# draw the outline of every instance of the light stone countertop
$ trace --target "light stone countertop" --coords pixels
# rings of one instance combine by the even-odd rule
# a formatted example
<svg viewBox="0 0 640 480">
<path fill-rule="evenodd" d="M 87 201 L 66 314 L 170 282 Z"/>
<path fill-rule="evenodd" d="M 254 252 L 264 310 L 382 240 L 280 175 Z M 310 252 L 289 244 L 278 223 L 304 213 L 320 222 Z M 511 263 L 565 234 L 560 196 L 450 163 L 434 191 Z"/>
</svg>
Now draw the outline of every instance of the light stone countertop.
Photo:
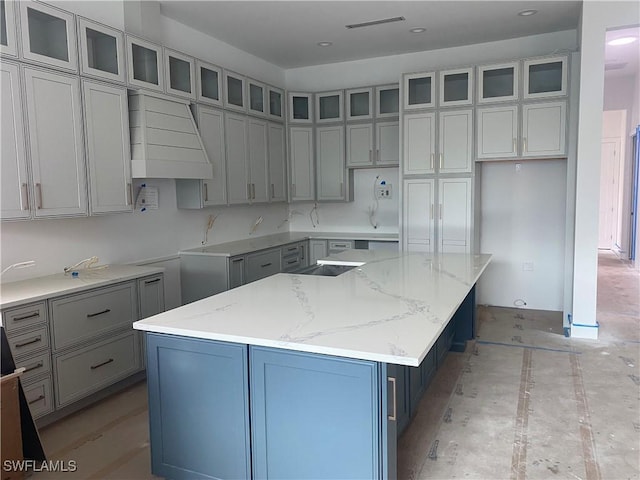
<svg viewBox="0 0 640 480">
<path fill-rule="evenodd" d="M 105 286 L 129 280 L 164 272 L 164 268 L 126 265 L 109 265 L 105 268 L 89 269 L 78 269 L 78 277 L 73 277 L 71 273 L 67 274 L 62 273 L 22 280 L 14 282 L 0 284 L 0 308 L 4 309 L 38 301 L 57 296 L 69 294 L 93 288 Z"/>
<path fill-rule="evenodd" d="M 338 263 L 352 261 L 364 264 L 336 277 L 328 277 L 292 274 L 279 274 L 236 288 L 134 323 L 136 330 L 271 347 L 412 366 L 419 365 L 490 261 L 491 255 L 444 254 L 440 255 L 351 250 L 340 253 L 329 260 Z"/>
</svg>

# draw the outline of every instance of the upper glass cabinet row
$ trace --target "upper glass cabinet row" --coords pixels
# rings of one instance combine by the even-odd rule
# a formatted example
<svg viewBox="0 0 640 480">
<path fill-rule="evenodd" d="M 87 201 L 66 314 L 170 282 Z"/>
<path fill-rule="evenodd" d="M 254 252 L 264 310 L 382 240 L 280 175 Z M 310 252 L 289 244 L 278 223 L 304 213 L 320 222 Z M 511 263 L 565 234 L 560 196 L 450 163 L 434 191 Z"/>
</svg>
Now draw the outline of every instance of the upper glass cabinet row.
<svg viewBox="0 0 640 480">
<path fill-rule="evenodd" d="M 527 99 L 542 98 L 567 95 L 567 56 L 557 56 L 522 61 L 523 73 L 523 81 L 522 98 Z M 486 103 L 517 100 L 519 96 L 519 72 L 520 62 L 516 61 L 502 64 L 478 66 L 477 95 L 477 103 Z M 473 68 L 466 68 L 439 72 L 438 106 L 469 105 L 473 103 Z M 404 106 L 406 110 L 436 107 L 435 85 L 436 73 L 431 73 L 409 74 L 404 76 Z"/>
<path fill-rule="evenodd" d="M 226 70 L 224 73 L 225 92 L 224 105 L 227 108 L 277 120 L 283 120 L 284 104 L 284 91 L 280 89 L 266 85 L 262 83 L 235 73 Z"/>
<path fill-rule="evenodd" d="M 399 88 L 397 84 L 370 88 L 363 88 L 316 93 L 315 98 L 315 123 L 323 123 L 340 122 L 345 119 L 349 121 L 368 120 L 374 118 L 397 117 L 399 113 Z M 314 119 L 314 105 L 313 100 L 314 94 L 306 93 L 289 93 L 289 121 L 297 123 L 312 123 Z"/>
</svg>

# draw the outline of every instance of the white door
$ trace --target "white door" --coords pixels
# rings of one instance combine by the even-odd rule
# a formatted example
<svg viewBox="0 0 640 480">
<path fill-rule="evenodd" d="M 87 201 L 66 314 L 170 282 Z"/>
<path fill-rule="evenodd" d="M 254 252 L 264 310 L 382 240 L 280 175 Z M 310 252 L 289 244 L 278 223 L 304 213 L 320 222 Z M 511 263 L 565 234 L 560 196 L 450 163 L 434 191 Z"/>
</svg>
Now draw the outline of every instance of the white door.
<svg viewBox="0 0 640 480">
<path fill-rule="evenodd" d="M 248 179 L 248 172 L 247 131 L 246 116 L 229 112 L 225 112 L 225 140 L 227 155 L 227 168 L 228 204 L 237 204 L 248 203 L 251 196 L 250 187 Z"/>
<path fill-rule="evenodd" d="M 252 202 L 267 202 L 269 198 L 268 193 L 268 160 L 267 137 L 267 121 L 249 117 L 248 118 L 249 161 L 249 181 L 251 188 L 251 194 L 250 198 Z"/>
<path fill-rule="evenodd" d="M 373 164 L 373 125 L 370 123 L 364 124 L 347 125 L 347 166 L 353 167 L 362 166 L 369 166 Z"/>
<path fill-rule="evenodd" d="M 439 173 L 471 173 L 472 167 L 472 134 L 473 130 L 472 125 L 473 112 L 470 108 L 466 110 L 447 111 L 439 113 Z"/>
<path fill-rule="evenodd" d="M 517 139 L 518 137 L 518 106 L 512 106 L 485 107 L 476 109 L 477 119 L 477 159 L 506 159 L 518 157 Z"/>
<path fill-rule="evenodd" d="M 399 165 L 399 123 L 397 122 L 376 123 L 376 165 Z"/>
<path fill-rule="evenodd" d="M 82 127 L 79 78 L 32 68 L 24 68 L 27 114 L 29 131 L 31 163 L 35 194 L 35 217 L 47 217 L 69 215 L 87 215 L 86 175 Z"/>
<path fill-rule="evenodd" d="M 85 130 L 89 179 L 90 207 L 91 214 L 133 211 L 131 168 L 131 148 L 129 134 L 129 114 L 126 87 L 119 87 L 83 80 L 84 105 L 85 109 Z"/>
<path fill-rule="evenodd" d="M 611 249 L 614 244 L 618 207 L 619 163 L 620 139 L 605 139 L 602 141 L 601 156 L 600 198 L 599 211 L 599 239 L 598 248 L 603 249 Z"/>
<path fill-rule="evenodd" d="M 268 127 L 269 175 L 270 185 L 269 199 L 273 202 L 285 202 L 287 198 L 286 191 L 286 167 L 285 144 L 285 134 L 283 125 L 269 122 Z"/>
<path fill-rule="evenodd" d="M 439 253 L 470 253 L 471 249 L 471 178 L 466 178 L 439 179 L 438 227 Z"/>
<path fill-rule="evenodd" d="M 434 179 L 414 179 L 412 180 L 405 180 L 403 186 L 403 250 L 411 252 L 433 252 L 434 246 Z"/>
<path fill-rule="evenodd" d="M 331 127 L 322 127 L 316 129 L 317 141 L 317 166 L 318 200 L 345 200 L 345 191 L 344 176 L 345 172 L 344 149 L 344 130 L 342 126 L 335 126 Z"/>
<path fill-rule="evenodd" d="M 0 179 L 0 195 L 1 219 L 8 219 L 29 218 L 30 213 L 29 200 L 29 183 L 27 171 L 23 113 L 19 77 L 19 68 L 17 64 L 4 61 L 0 64 L 0 87 L 1 91 L 0 102 L 0 118 L 1 122 L 0 137 L 0 158 L 1 162 Z"/>
<path fill-rule="evenodd" d="M 227 203 L 226 172 L 226 162 L 224 134 L 224 116 L 222 111 L 199 104 L 197 111 L 198 121 L 198 128 L 208 157 L 213 169 L 213 178 L 209 179 L 203 180 L 203 206 L 224 205 Z"/>
<path fill-rule="evenodd" d="M 404 116 L 403 130 L 404 163 L 404 174 L 426 174 L 435 172 L 435 113 L 422 113 L 420 114 L 412 114 Z"/>
<path fill-rule="evenodd" d="M 566 101 L 561 101 L 523 105 L 522 132 L 522 157 L 566 156 L 565 144 L 566 112 Z"/>
<path fill-rule="evenodd" d="M 309 127 L 291 127 L 289 131 L 291 147 L 290 145 L 291 191 L 291 201 L 311 201 L 315 199 L 315 177 L 313 161 L 314 156 L 313 141 L 313 128 Z"/>
</svg>

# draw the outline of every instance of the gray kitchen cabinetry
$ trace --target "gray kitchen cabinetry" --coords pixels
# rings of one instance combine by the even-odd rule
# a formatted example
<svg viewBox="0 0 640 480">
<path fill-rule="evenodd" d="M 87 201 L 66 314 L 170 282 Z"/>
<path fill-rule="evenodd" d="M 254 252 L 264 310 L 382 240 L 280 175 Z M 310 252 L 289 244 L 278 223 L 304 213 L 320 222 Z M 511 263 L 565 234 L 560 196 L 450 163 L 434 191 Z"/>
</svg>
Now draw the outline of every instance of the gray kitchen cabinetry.
<svg viewBox="0 0 640 480">
<path fill-rule="evenodd" d="M 293 244 L 286 245 L 281 248 L 281 263 L 283 272 L 294 272 L 299 269 L 308 266 L 308 241 L 304 241 Z"/>
<path fill-rule="evenodd" d="M 319 259 L 327 257 L 328 253 L 327 246 L 327 241 L 323 239 L 309 239 L 309 265 L 315 265 Z"/>
</svg>

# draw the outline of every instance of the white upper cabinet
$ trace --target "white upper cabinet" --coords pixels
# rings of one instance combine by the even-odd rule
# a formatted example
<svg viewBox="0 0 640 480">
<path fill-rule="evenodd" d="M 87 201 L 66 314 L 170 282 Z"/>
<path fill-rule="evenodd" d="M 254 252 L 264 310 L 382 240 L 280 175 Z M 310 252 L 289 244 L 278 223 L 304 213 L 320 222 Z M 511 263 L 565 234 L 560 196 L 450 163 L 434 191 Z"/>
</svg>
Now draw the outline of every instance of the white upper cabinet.
<svg viewBox="0 0 640 480">
<path fill-rule="evenodd" d="M 249 146 L 248 151 L 249 157 L 248 178 L 248 182 L 250 186 L 250 196 L 249 198 L 252 203 L 263 203 L 269 201 L 268 170 L 267 123 L 265 120 L 248 117 L 248 142 Z"/>
<path fill-rule="evenodd" d="M 18 56 L 16 28 L 16 14 L 15 9 L 18 2 L 12 1 L 8 1 L 2 0 L 0 3 L 0 54 L 14 57 Z"/>
<path fill-rule="evenodd" d="M 434 251 L 434 207 L 435 181 L 432 179 L 410 179 L 403 182 L 403 233 L 402 237 L 403 241 L 403 250 L 409 252 L 419 252 L 430 253 Z"/>
<path fill-rule="evenodd" d="M 362 124 L 348 124 L 346 128 L 346 148 L 347 152 L 346 163 L 348 167 L 354 167 L 371 166 L 374 162 L 374 131 L 372 122 Z"/>
<path fill-rule="evenodd" d="M 410 110 L 435 107 L 435 73 L 422 73 L 408 74 L 404 75 L 404 93 L 403 104 L 404 110 Z"/>
<path fill-rule="evenodd" d="M 135 88 L 145 88 L 160 92 L 164 91 L 163 51 L 161 46 L 127 34 L 126 36 L 127 52 L 127 82 L 130 87 Z"/>
<path fill-rule="evenodd" d="M 440 253 L 471 253 L 472 215 L 472 184 L 470 178 L 445 178 L 438 181 L 438 203 L 437 207 L 438 217 L 438 249 Z"/>
<path fill-rule="evenodd" d="M 251 193 L 251 188 L 248 181 L 248 147 L 247 124 L 247 116 L 229 112 L 225 112 L 225 136 L 227 155 L 227 170 L 228 204 L 239 204 L 248 203 Z"/>
<path fill-rule="evenodd" d="M 347 121 L 362 120 L 373 119 L 373 88 L 359 88 L 357 89 L 351 89 L 346 91 L 346 97 Z"/>
<path fill-rule="evenodd" d="M 174 95 L 191 100 L 196 100 L 196 88 L 195 59 L 185 54 L 166 48 L 163 49 L 164 61 L 165 89 L 166 93 Z"/>
<path fill-rule="evenodd" d="M 267 87 L 268 97 L 268 116 L 271 120 L 283 122 L 284 118 L 284 91 L 281 89 L 269 86 Z"/>
<path fill-rule="evenodd" d="M 128 100 L 126 87 L 119 87 L 83 80 L 85 133 L 87 158 L 89 173 L 90 210 L 92 214 L 133 211 L 133 195 L 132 190 Z"/>
<path fill-rule="evenodd" d="M 0 135 L 0 151 L 1 159 L 0 182 L 0 206 L 2 219 L 22 219 L 30 217 L 29 186 L 24 131 L 24 124 L 19 69 L 17 64 L 4 61 L 0 65 L 0 88 L 1 92 L 0 101 L 0 118 L 1 122 Z"/>
<path fill-rule="evenodd" d="M 290 191 L 291 201 L 313 201 L 315 198 L 315 173 L 314 169 L 313 128 L 309 127 L 291 127 L 289 130 L 290 152 L 290 183 L 291 187 Z"/>
<path fill-rule="evenodd" d="M 196 63 L 196 97 L 198 102 L 214 106 L 223 106 L 222 87 L 222 69 L 217 66 L 197 60 Z"/>
<path fill-rule="evenodd" d="M 246 81 L 247 85 L 247 94 L 246 96 L 248 100 L 247 104 L 248 108 L 248 113 L 263 117 L 267 115 L 267 107 L 266 96 L 267 90 L 266 85 L 248 78 Z"/>
<path fill-rule="evenodd" d="M 439 112 L 439 166 L 438 168 L 440 173 L 471 173 L 472 169 L 472 159 L 473 153 L 472 149 L 473 135 L 473 110 L 469 109 L 463 110 L 450 110 Z"/>
<path fill-rule="evenodd" d="M 344 142 L 344 126 L 332 126 L 330 127 L 320 127 L 316 128 L 317 144 L 317 186 L 318 190 L 317 201 L 338 201 L 346 199 L 345 183 L 344 179 L 345 175 Z"/>
<path fill-rule="evenodd" d="M 477 159 L 510 159 L 518 156 L 518 105 L 510 105 L 508 106 L 502 106 L 482 107 L 476 109 L 477 123 Z"/>
<path fill-rule="evenodd" d="M 343 121 L 343 91 L 335 91 L 331 92 L 315 93 L 316 107 L 316 123 L 322 123 L 339 122 Z"/>
<path fill-rule="evenodd" d="M 381 86 L 375 88 L 376 108 L 376 118 L 398 117 L 399 113 L 399 85 L 397 84 Z"/>
<path fill-rule="evenodd" d="M 527 60 L 523 61 L 524 90 L 523 99 L 529 99 L 542 98 L 558 96 L 563 96 L 567 94 L 567 84 L 568 60 L 566 56 L 558 56 Z"/>
<path fill-rule="evenodd" d="M 224 70 L 224 77 L 225 90 L 224 105 L 226 108 L 242 112 L 246 112 L 247 108 L 245 90 L 245 78 L 238 74 Z"/>
<path fill-rule="evenodd" d="M 384 165 L 395 166 L 399 165 L 399 122 L 382 122 L 376 123 L 376 165 Z"/>
<path fill-rule="evenodd" d="M 405 115 L 403 119 L 403 127 L 404 175 L 435 173 L 435 112 L 429 113 L 425 113 Z"/>
<path fill-rule="evenodd" d="M 269 198 L 271 202 L 286 202 L 287 198 L 286 184 L 286 159 L 285 130 L 283 124 L 268 122 L 268 149 L 269 171 L 269 177 L 270 187 Z"/>
<path fill-rule="evenodd" d="M 443 107 L 446 106 L 452 106 L 471 105 L 473 101 L 473 68 L 465 68 L 461 69 L 449 70 L 440 72 L 439 77 L 439 105 Z"/>
<path fill-rule="evenodd" d="M 86 180 L 79 78 L 33 68 L 24 68 L 25 87 L 31 163 L 35 198 L 35 217 L 42 217 L 87 215 Z"/>
<path fill-rule="evenodd" d="M 522 108 L 522 157 L 557 156 L 566 156 L 566 101 L 561 101 L 540 103 L 524 104 Z"/>
<path fill-rule="evenodd" d="M 288 96 L 289 122 L 294 123 L 313 123 L 313 114 L 312 110 L 313 94 L 307 93 L 298 93 L 290 92 Z"/>
<path fill-rule="evenodd" d="M 42 3 L 25 0 L 19 2 L 20 13 L 22 57 L 26 60 L 77 72 L 78 68 L 77 60 L 76 31 L 74 15 L 70 13 Z"/>
<path fill-rule="evenodd" d="M 80 55 L 80 74 L 119 83 L 126 83 L 124 33 L 120 31 L 91 21 L 84 18 L 78 18 L 78 28 Z"/>
<path fill-rule="evenodd" d="M 518 98 L 518 79 L 519 75 L 518 62 L 511 62 L 500 64 L 478 66 L 478 103 L 485 103 L 507 101 L 516 101 Z"/>
</svg>

